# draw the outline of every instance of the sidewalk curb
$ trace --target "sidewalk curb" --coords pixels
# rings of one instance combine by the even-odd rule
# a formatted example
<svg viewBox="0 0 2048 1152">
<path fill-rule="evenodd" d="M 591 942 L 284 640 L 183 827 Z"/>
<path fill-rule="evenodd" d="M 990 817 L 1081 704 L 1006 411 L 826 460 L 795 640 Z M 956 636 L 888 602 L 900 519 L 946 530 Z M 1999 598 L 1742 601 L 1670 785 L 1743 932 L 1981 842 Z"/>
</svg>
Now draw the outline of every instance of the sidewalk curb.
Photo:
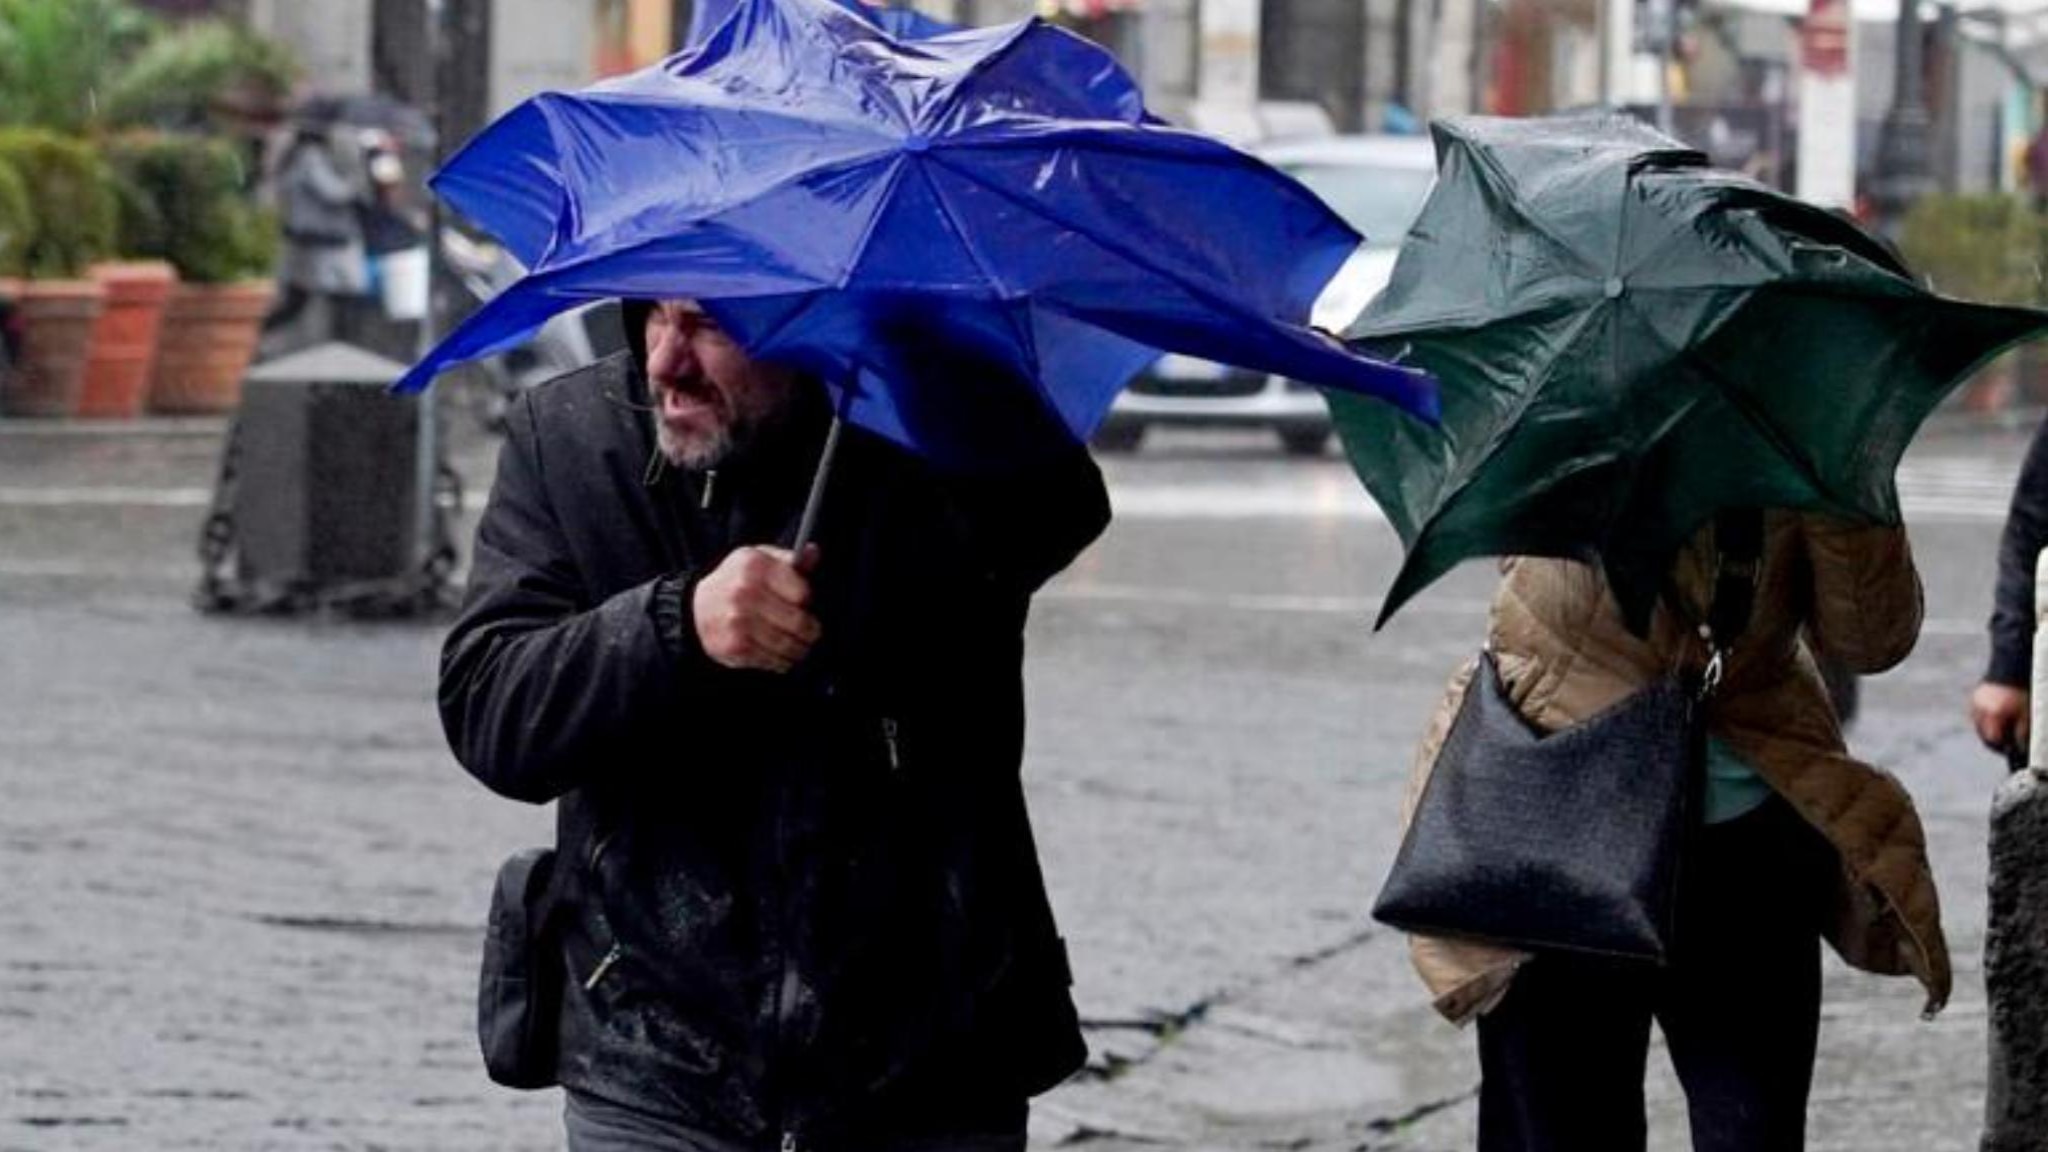
<svg viewBox="0 0 2048 1152">
<path fill-rule="evenodd" d="M 181 437 L 223 436 L 232 418 L 228 416 L 192 416 L 188 417 L 148 417 L 129 420 L 78 420 L 74 419 L 40 420 L 12 419 L 0 420 L 0 438 Z"/>
</svg>

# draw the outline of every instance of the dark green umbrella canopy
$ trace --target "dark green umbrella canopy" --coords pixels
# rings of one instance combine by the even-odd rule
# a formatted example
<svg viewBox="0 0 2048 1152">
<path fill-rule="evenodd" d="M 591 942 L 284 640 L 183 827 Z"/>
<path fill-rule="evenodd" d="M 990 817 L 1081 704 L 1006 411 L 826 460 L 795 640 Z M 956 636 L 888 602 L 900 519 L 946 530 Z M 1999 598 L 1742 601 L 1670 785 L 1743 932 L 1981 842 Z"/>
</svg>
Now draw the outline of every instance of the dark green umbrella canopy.
<svg viewBox="0 0 2048 1152">
<path fill-rule="evenodd" d="M 1920 287 L 1881 244 L 1838 216 L 1706 165 L 1705 156 L 1624 117 L 1580 116 L 1527 120 L 1464 118 L 1434 124 L 1439 181 L 1402 250 L 1388 287 L 1346 334 L 1368 351 L 1429 370 L 1441 383 L 1443 425 L 1434 429 L 1386 405 L 1331 393 L 1331 408 L 1353 467 L 1389 516 L 1408 551 L 1379 620 L 1462 560 L 1485 555 L 1547 555 L 1601 563 L 1632 627 L 1644 629 L 1672 559 L 1693 532 L 1720 508 L 1777 507 L 1820 511 L 1871 522 L 1899 522 L 1895 469 L 1908 442 L 1938 401 L 1989 357 L 2048 328 L 2048 312 L 1947 300 Z"/>
</svg>

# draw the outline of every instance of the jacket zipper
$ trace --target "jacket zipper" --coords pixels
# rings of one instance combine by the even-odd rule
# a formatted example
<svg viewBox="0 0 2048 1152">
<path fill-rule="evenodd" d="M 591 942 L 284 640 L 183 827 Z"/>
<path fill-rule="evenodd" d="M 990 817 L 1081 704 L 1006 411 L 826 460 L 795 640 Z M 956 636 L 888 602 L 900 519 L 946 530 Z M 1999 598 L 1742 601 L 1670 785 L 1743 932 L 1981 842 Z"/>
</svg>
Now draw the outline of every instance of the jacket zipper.
<svg viewBox="0 0 2048 1152">
<path fill-rule="evenodd" d="M 584 992 L 594 991 L 605 977 L 623 956 L 622 945 L 615 940 L 582 984 Z M 593 844 L 589 853 L 587 869 L 593 885 L 597 885 L 598 867 L 615 838 L 615 831 L 597 839 Z"/>
<path fill-rule="evenodd" d="M 709 510 L 712 506 L 714 496 L 717 473 L 716 469 L 712 469 L 705 472 L 700 501 L 700 510 Z"/>
<path fill-rule="evenodd" d="M 785 1131 L 782 1135 L 780 1146 L 780 1152 L 800 1152 L 800 1146 L 797 1134 L 792 1131 Z"/>
<path fill-rule="evenodd" d="M 594 991 L 598 985 L 622 957 L 622 947 L 615 942 L 583 983 L 584 992 Z"/>
<path fill-rule="evenodd" d="M 889 765 L 892 772 L 901 772 L 902 764 L 898 739 L 899 733 L 898 723 L 894 718 L 884 717 L 881 722 L 882 732 L 885 742 Z"/>
</svg>

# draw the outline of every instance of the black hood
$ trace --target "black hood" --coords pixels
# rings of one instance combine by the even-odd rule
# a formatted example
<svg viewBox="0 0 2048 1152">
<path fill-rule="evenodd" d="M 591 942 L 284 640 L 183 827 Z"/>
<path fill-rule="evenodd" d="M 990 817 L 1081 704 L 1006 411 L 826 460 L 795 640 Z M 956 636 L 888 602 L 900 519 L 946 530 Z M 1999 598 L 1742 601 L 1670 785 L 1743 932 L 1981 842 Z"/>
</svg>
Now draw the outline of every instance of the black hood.
<svg viewBox="0 0 2048 1152">
<path fill-rule="evenodd" d="M 619 313 L 625 345 L 632 355 L 635 364 L 643 377 L 647 368 L 646 325 L 654 307 L 654 301 L 634 299 L 621 299 Z"/>
</svg>

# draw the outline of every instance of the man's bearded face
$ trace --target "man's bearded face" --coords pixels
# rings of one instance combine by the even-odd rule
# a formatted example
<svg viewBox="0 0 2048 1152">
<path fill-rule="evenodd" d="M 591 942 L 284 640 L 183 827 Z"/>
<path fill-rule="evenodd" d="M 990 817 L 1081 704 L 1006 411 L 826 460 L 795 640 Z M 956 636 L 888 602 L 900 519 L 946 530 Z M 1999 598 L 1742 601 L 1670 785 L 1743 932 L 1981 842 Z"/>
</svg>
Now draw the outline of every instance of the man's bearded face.
<svg viewBox="0 0 2048 1152">
<path fill-rule="evenodd" d="M 788 370 L 756 362 L 693 301 L 666 301 L 655 304 L 646 325 L 647 368 L 659 449 L 672 465 L 698 471 L 718 464 L 788 409 L 796 379 Z"/>
</svg>

